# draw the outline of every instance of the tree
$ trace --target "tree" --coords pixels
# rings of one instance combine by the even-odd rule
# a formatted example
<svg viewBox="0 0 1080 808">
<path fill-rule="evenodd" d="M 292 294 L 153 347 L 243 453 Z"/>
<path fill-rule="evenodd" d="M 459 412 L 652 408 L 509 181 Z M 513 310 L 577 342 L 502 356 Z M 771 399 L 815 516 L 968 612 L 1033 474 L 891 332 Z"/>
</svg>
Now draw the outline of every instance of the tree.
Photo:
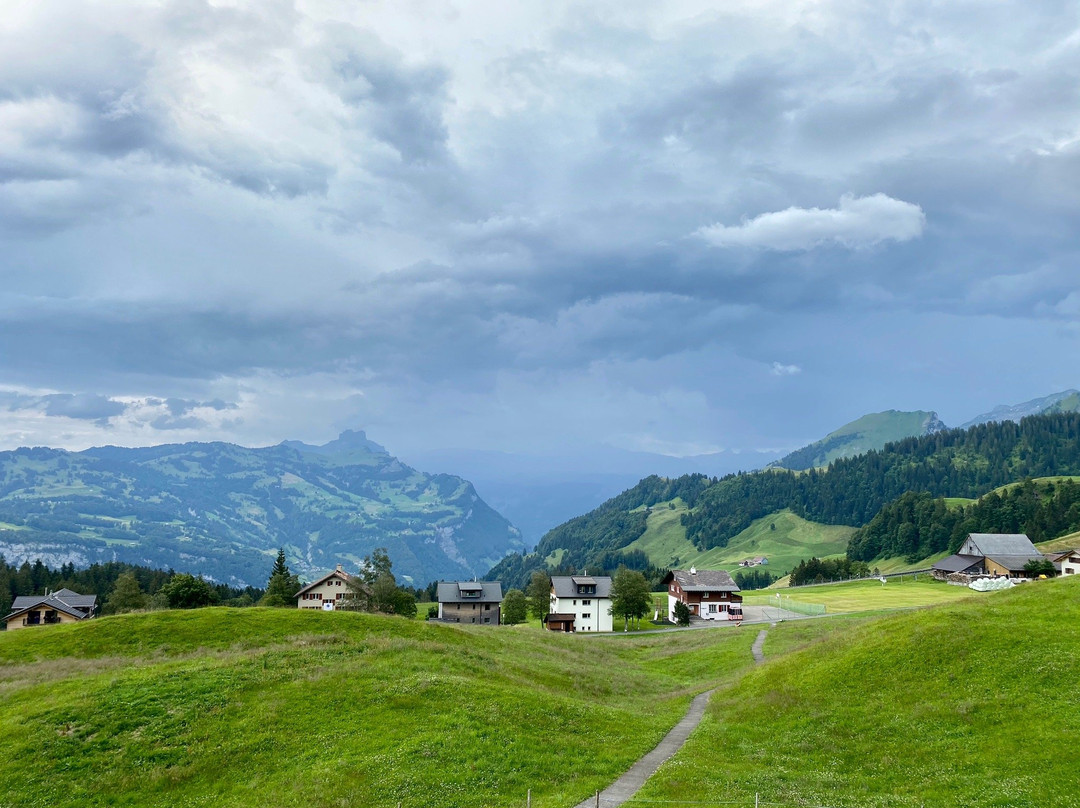
<svg viewBox="0 0 1080 808">
<path fill-rule="evenodd" d="M 1042 559 L 1032 559 L 1025 563 L 1024 568 L 1025 573 L 1030 577 L 1036 577 L 1040 575 L 1045 575 L 1052 578 L 1056 573 L 1053 563 L 1048 559 L 1044 558 Z"/>
<path fill-rule="evenodd" d="M 298 576 L 292 574 L 287 564 L 284 549 L 280 548 L 271 572 L 264 597 L 260 601 L 260 605 L 279 607 L 297 607 L 296 596 L 301 587 Z"/>
<path fill-rule="evenodd" d="M 133 571 L 121 573 L 117 579 L 112 592 L 109 596 L 105 608 L 106 613 L 119 614 L 146 608 L 148 603 L 146 595 L 142 591 Z"/>
<path fill-rule="evenodd" d="M 538 570 L 533 572 L 531 579 L 526 591 L 527 608 L 530 616 L 536 619 L 542 619 L 548 613 L 550 606 L 550 597 L 551 585 L 550 578 L 546 572 Z"/>
<path fill-rule="evenodd" d="M 620 567 L 614 577 L 612 585 L 612 615 L 624 617 L 624 631 L 628 628 L 630 619 L 636 619 L 640 627 L 640 618 L 646 615 L 653 606 L 653 602 L 648 582 L 641 572 Z"/>
<path fill-rule="evenodd" d="M 214 601 L 214 594 L 210 586 L 204 579 L 185 573 L 177 573 L 161 590 L 167 599 L 170 608 L 179 609 L 186 609 L 197 608 L 211 605 Z"/>
<path fill-rule="evenodd" d="M 525 622 L 527 615 L 528 603 L 524 592 L 518 589 L 511 589 L 505 594 L 502 606 L 502 623 L 509 625 L 513 625 Z"/>
<path fill-rule="evenodd" d="M 691 614 L 689 607 L 683 601 L 676 601 L 674 608 L 674 616 L 677 624 L 684 627 L 689 626 Z"/>
</svg>

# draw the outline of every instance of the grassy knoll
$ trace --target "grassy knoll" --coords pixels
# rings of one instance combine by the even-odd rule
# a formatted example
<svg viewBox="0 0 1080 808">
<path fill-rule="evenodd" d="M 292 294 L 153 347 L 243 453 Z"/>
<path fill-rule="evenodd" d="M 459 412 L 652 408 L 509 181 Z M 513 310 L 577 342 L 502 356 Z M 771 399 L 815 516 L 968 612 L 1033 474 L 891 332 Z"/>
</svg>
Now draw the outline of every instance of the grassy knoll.
<svg viewBox="0 0 1080 808">
<path fill-rule="evenodd" d="M 1039 543 L 1035 546 L 1042 552 L 1049 552 L 1065 550 L 1071 550 L 1080 548 L 1080 532 L 1076 532 L 1048 541 Z"/>
<path fill-rule="evenodd" d="M 1080 805 L 1073 750 L 1080 746 L 1080 711 L 1074 694 L 1080 677 L 1080 580 L 1062 580 L 1037 583 L 948 605 L 896 615 L 816 643 L 812 648 L 769 661 L 713 696 L 705 719 L 683 750 L 661 768 L 632 805 L 706 805 L 734 799 L 752 805 L 756 793 L 765 802 L 794 806 L 874 807 L 1005 806 L 1024 808 Z"/>
<path fill-rule="evenodd" d="M 825 604 L 829 613 L 853 612 L 908 608 L 946 603 L 977 594 L 966 588 L 935 581 L 925 574 L 915 581 L 910 579 L 892 580 L 883 585 L 877 580 L 859 581 L 786 589 L 771 589 L 743 593 L 745 604 L 776 606 L 776 594 L 780 594 L 785 601 L 790 597 L 795 602 Z"/>
<path fill-rule="evenodd" d="M 683 714 L 691 694 L 723 681 L 749 664 L 753 629 L 594 638 L 525 631 L 444 626 L 359 614 L 257 609 L 208 609 L 107 617 L 83 624 L 0 634 L 0 731 L 9 765 L 0 768 L 0 805 L 39 806 L 397 806 L 518 806 L 531 787 L 536 807 L 571 805 L 611 781 L 654 744 Z"/>
<path fill-rule="evenodd" d="M 750 557 L 765 556 L 769 559 L 768 570 L 774 574 L 786 573 L 804 559 L 813 556 L 821 558 L 843 554 L 854 528 L 819 524 L 805 520 L 786 509 L 754 521 L 749 527 L 731 539 L 727 547 L 700 552 L 686 537 L 680 518 L 687 508 L 677 499 L 673 510 L 663 505 L 655 506 L 648 518 L 646 532 L 627 548 L 643 550 L 653 563 L 662 566 L 685 568 L 693 565 L 705 569 L 737 570 L 739 561 Z"/>
</svg>

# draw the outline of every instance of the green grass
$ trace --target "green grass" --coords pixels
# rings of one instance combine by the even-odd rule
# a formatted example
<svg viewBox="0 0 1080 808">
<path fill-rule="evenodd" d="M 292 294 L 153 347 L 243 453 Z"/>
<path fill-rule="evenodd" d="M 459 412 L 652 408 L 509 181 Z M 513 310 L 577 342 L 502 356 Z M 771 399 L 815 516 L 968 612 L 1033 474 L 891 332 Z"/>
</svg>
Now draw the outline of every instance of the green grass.
<svg viewBox="0 0 1080 808">
<path fill-rule="evenodd" d="M 952 602 L 967 597 L 980 597 L 986 593 L 975 593 L 965 587 L 951 585 L 933 580 L 927 574 L 919 576 L 918 581 L 907 578 L 900 580 L 891 579 L 884 585 L 875 580 L 850 582 L 797 588 L 762 590 L 744 593 L 744 603 L 755 605 L 775 605 L 778 592 L 785 600 L 789 597 L 794 601 L 811 604 L 825 604 L 828 613 L 854 612 L 908 608 Z"/>
<path fill-rule="evenodd" d="M 1009 806 L 1019 808 L 1080 805 L 1073 749 L 1080 747 L 1080 715 L 1075 686 L 1080 679 L 1080 580 L 1040 582 L 937 608 L 908 612 L 861 626 L 761 666 L 713 696 L 705 719 L 681 752 L 665 764 L 631 805 L 646 806 L 661 801 L 670 808 L 735 799 L 752 806 L 756 793 L 763 802 L 788 806 L 879 807 Z"/>
<path fill-rule="evenodd" d="M 1071 550 L 1080 548 L 1080 531 L 1047 541 L 1039 543 L 1035 545 L 1041 552 L 1049 552 L 1065 550 Z"/>
<path fill-rule="evenodd" d="M 677 507 L 673 510 L 664 505 L 655 506 L 649 516 L 645 533 L 628 546 L 628 550 L 641 549 L 655 565 L 676 568 L 687 568 L 692 565 L 704 569 L 739 570 L 738 561 L 762 555 L 768 558 L 767 570 L 775 575 L 787 573 L 802 560 L 814 556 L 821 558 L 843 555 L 854 528 L 819 524 L 805 520 L 786 509 L 754 521 L 748 528 L 731 539 L 727 547 L 700 551 L 687 539 L 679 518 L 687 510 L 680 500 L 675 500 Z"/>
<path fill-rule="evenodd" d="M 613 780 L 658 741 L 683 714 L 692 694 L 726 680 L 749 665 L 754 629 L 588 638 L 534 631 L 455 627 L 360 614 L 258 609 L 209 609 L 119 616 L 51 629 L 0 633 L 0 732 L 9 764 L 0 770 L 0 805 L 39 806 L 342 806 L 520 806 L 530 788 L 537 808 L 572 805 Z"/>
</svg>

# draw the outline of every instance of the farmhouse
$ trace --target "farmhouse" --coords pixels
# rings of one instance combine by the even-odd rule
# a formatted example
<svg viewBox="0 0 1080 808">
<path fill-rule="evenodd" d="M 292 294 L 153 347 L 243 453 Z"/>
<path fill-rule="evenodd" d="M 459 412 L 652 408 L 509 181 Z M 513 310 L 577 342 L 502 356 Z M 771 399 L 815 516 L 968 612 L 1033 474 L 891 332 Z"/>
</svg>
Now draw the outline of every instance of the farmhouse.
<svg viewBox="0 0 1080 808">
<path fill-rule="evenodd" d="M 440 582 L 437 587 L 438 619 L 450 622 L 499 625 L 501 621 L 501 611 L 502 591 L 500 582 L 474 582 Z"/>
<path fill-rule="evenodd" d="M 572 576 L 552 576 L 551 581 L 549 613 L 545 618 L 547 628 L 554 631 L 611 632 L 613 628 L 611 591 L 612 579 L 607 576 L 590 576 L 584 574 Z"/>
<path fill-rule="evenodd" d="M 1061 575 L 1080 574 L 1080 549 L 1072 551 L 1060 558 L 1061 571 Z"/>
<path fill-rule="evenodd" d="M 699 570 L 692 566 L 689 571 L 679 570 L 671 570 L 663 581 L 668 590 L 668 620 L 675 621 L 675 604 L 681 602 L 687 605 L 692 615 L 707 620 L 742 620 L 742 599 L 739 588 L 734 582 L 728 572 L 720 570 Z"/>
<path fill-rule="evenodd" d="M 1029 561 L 1045 559 L 1025 534 L 1000 534 L 970 533 L 957 553 L 936 563 L 932 567 L 934 577 L 945 581 L 950 575 L 969 576 L 986 575 L 1012 577 L 1025 577 L 1024 567 Z"/>
<path fill-rule="evenodd" d="M 17 596 L 12 605 L 12 611 L 4 619 L 8 630 L 34 626 L 76 622 L 94 617 L 96 609 L 96 595 L 81 595 L 66 588 L 39 596 Z"/>
<path fill-rule="evenodd" d="M 344 601 L 350 597 L 348 586 L 351 577 L 339 563 L 335 570 L 299 590 L 297 594 L 298 608 L 305 609 L 317 609 L 330 611 L 340 607 Z"/>
</svg>

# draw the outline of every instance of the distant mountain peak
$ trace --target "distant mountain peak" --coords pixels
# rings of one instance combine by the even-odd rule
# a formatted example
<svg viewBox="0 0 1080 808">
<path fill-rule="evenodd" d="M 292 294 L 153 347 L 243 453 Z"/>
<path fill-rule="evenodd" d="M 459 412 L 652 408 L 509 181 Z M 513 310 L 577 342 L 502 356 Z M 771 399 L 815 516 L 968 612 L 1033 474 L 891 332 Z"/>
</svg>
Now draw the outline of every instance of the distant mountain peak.
<svg viewBox="0 0 1080 808">
<path fill-rule="evenodd" d="M 390 455 L 384 446 L 368 439 L 364 430 L 356 430 L 346 429 L 335 439 L 321 445 L 315 445 L 293 440 L 284 441 L 282 445 L 299 451 L 329 456 L 363 452 L 373 454 Z"/>
<path fill-rule="evenodd" d="M 1080 391 L 1071 389 L 1034 399 L 1015 405 L 1000 405 L 988 412 L 979 415 L 962 425 L 962 429 L 991 422 L 1010 421 L 1018 421 L 1025 417 L 1033 415 L 1080 411 Z"/>
<path fill-rule="evenodd" d="M 834 460 L 850 457 L 882 448 L 888 443 L 906 438 L 932 434 L 944 430 L 946 426 L 934 411 L 911 411 L 888 410 L 883 412 L 867 414 L 830 433 L 824 438 L 791 453 L 770 466 L 798 470 L 826 466 Z"/>
</svg>

